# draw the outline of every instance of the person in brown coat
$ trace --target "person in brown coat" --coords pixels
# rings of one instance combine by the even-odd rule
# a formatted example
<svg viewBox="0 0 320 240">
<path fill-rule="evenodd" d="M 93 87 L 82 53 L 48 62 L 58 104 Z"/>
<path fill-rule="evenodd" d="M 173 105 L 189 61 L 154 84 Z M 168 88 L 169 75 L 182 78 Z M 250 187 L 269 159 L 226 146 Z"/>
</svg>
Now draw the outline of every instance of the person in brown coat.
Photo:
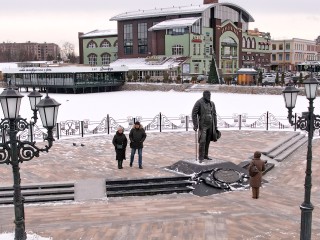
<svg viewBox="0 0 320 240">
<path fill-rule="evenodd" d="M 126 153 L 127 139 L 124 133 L 123 132 L 123 128 L 121 127 L 120 126 L 117 130 L 116 134 L 114 135 L 113 140 L 112 142 L 115 148 L 116 155 L 116 159 L 118 162 L 118 168 L 121 169 L 123 168 L 122 164 L 124 159 L 126 159 Z"/>
<path fill-rule="evenodd" d="M 261 155 L 261 152 L 257 151 L 254 153 L 254 157 L 250 163 L 248 168 L 250 177 L 250 186 L 252 189 L 252 198 L 257 199 L 259 198 L 259 190 L 261 186 L 262 178 L 262 172 L 265 171 L 265 163 L 264 161 L 260 159 Z M 256 167 L 258 171 L 256 172 L 254 172 L 254 166 Z"/>
</svg>

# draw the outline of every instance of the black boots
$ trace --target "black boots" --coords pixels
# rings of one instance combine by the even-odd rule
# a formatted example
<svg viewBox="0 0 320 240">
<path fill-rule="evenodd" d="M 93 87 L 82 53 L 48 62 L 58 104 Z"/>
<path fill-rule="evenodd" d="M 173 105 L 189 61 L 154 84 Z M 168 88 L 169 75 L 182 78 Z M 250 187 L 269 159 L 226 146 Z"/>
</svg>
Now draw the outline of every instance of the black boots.
<svg viewBox="0 0 320 240">
<path fill-rule="evenodd" d="M 118 169 L 122 169 L 123 167 L 122 166 L 123 160 L 118 160 Z"/>
</svg>

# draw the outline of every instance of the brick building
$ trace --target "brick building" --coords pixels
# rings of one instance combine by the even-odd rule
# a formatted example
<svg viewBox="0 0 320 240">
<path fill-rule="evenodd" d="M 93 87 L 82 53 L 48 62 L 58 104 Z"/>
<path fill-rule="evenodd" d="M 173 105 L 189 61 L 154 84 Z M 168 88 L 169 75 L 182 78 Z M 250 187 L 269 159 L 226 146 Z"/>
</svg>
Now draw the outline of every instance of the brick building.
<svg viewBox="0 0 320 240">
<path fill-rule="evenodd" d="M 57 44 L 53 43 L 35 43 L 29 41 L 25 43 L 0 43 L 0 62 L 12 62 L 35 61 L 39 61 L 56 60 L 60 54 L 60 48 Z"/>
</svg>

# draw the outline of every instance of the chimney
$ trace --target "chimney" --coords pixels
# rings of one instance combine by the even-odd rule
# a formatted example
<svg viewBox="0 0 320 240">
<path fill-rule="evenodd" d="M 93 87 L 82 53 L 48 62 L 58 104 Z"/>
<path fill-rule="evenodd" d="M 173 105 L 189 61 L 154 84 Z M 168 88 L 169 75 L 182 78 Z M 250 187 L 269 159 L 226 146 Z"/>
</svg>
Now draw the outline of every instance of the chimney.
<svg viewBox="0 0 320 240">
<path fill-rule="evenodd" d="M 203 3 L 204 4 L 209 4 L 218 3 L 219 0 L 204 0 Z"/>
</svg>

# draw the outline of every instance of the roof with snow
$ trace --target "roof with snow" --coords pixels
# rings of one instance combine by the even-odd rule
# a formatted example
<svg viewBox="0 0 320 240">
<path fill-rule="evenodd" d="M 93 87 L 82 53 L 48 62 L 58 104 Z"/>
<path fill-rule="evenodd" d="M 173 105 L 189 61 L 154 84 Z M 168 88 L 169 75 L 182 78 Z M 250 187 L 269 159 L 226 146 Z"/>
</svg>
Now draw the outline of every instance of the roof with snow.
<svg viewBox="0 0 320 240">
<path fill-rule="evenodd" d="M 149 31 L 158 30 L 169 29 L 174 28 L 178 28 L 191 26 L 197 21 L 202 18 L 198 17 L 191 17 L 189 18 L 180 18 L 167 20 L 159 23 L 149 28 Z"/>
<path fill-rule="evenodd" d="M 203 4 L 198 5 L 180 6 L 174 7 L 176 6 L 165 8 L 157 8 L 146 10 L 141 10 L 129 12 L 122 13 L 115 16 L 110 19 L 110 21 L 118 21 L 134 19 L 155 17 L 175 15 L 180 15 L 193 14 L 202 13 L 206 10 L 212 8 L 216 6 L 224 6 L 229 7 L 237 11 L 241 11 L 244 16 L 248 19 L 248 22 L 254 22 L 254 20 L 252 16 L 244 9 L 236 4 L 230 3 L 225 2 L 225 3 Z"/>
<path fill-rule="evenodd" d="M 138 70 L 142 70 L 159 71 L 166 70 L 172 68 L 176 68 L 188 58 L 184 57 L 180 57 L 175 58 L 169 57 L 163 57 L 156 60 L 145 58 L 135 58 L 123 59 L 119 59 L 111 63 L 110 62 L 110 67 L 128 66 L 128 71 Z"/>
<path fill-rule="evenodd" d="M 235 73 L 240 74 L 250 74 L 255 75 L 253 74 L 258 74 L 258 73 L 255 69 L 251 68 L 241 68 Z"/>
<path fill-rule="evenodd" d="M 117 29 L 111 29 L 107 30 L 95 30 L 84 34 L 80 36 L 80 38 L 93 37 L 104 36 L 108 36 L 117 35 L 118 33 L 117 34 Z"/>
</svg>

